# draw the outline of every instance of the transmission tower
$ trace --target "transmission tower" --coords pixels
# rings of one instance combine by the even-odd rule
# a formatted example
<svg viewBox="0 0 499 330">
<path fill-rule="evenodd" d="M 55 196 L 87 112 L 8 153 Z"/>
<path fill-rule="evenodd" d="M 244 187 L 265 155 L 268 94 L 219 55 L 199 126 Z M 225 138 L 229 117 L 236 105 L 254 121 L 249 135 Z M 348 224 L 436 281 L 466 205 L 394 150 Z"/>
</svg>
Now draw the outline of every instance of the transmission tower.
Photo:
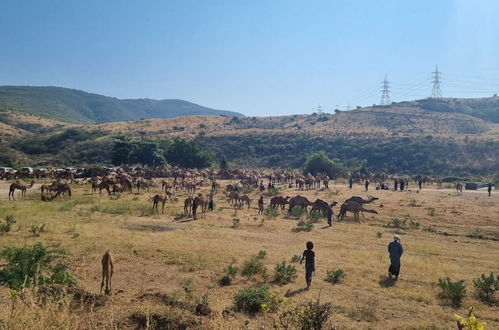
<svg viewBox="0 0 499 330">
<path fill-rule="evenodd" d="M 440 79 L 441 72 L 438 71 L 438 67 L 437 64 L 434 72 L 432 72 L 433 76 L 433 86 L 432 91 L 431 98 L 442 98 L 442 94 L 440 86 L 441 77 Z"/>
<path fill-rule="evenodd" d="M 323 113 L 322 107 L 320 103 L 317 108 L 317 113 L 320 115 L 324 114 Z"/>
<path fill-rule="evenodd" d="M 389 93 L 389 80 L 388 82 L 387 77 L 385 74 L 385 78 L 383 82 L 382 83 L 382 94 L 380 104 L 383 105 L 388 105 L 391 103 Z"/>
</svg>

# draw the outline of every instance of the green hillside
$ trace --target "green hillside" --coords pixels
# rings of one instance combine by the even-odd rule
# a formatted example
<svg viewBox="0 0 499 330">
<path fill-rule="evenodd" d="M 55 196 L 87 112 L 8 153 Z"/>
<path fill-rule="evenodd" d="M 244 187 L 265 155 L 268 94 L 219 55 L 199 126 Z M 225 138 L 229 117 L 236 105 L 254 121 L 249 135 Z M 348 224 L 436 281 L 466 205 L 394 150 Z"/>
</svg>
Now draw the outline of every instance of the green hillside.
<svg viewBox="0 0 499 330">
<path fill-rule="evenodd" d="M 67 88 L 53 87 L 9 86 L 0 86 L 0 111 L 11 110 L 73 123 L 96 123 L 153 118 L 170 118 L 187 115 L 219 115 L 242 116 L 242 114 L 230 111 L 216 110 L 185 101 L 174 99 L 163 100 L 141 99 L 129 99 L 123 100 Z"/>
</svg>

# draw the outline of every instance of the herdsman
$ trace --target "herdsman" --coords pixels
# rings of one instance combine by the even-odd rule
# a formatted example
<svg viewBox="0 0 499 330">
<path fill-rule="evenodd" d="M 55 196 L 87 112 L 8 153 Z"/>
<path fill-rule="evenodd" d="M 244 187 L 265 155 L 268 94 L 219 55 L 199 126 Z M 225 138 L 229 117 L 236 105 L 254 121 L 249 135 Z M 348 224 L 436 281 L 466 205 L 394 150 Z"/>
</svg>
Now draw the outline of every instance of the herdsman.
<svg viewBox="0 0 499 330">
<path fill-rule="evenodd" d="M 388 244 L 388 250 L 390 257 L 390 259 L 391 263 L 388 271 L 390 279 L 395 278 L 393 279 L 398 279 L 401 265 L 400 259 L 403 253 L 404 252 L 403 247 L 400 242 L 400 237 L 397 235 L 395 235 L 393 241 Z"/>
</svg>

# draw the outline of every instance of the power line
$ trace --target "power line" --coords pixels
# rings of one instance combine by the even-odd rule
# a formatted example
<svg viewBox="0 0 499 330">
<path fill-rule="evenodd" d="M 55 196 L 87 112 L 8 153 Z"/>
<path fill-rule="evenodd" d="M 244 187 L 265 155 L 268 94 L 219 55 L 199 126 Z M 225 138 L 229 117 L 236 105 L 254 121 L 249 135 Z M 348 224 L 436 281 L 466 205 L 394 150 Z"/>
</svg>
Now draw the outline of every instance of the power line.
<svg viewBox="0 0 499 330">
<path fill-rule="evenodd" d="M 382 94 L 380 104 L 383 105 L 388 105 L 391 103 L 389 93 L 389 80 L 388 82 L 387 77 L 385 74 L 385 78 L 383 82 L 382 83 Z"/>
<path fill-rule="evenodd" d="M 442 98 L 442 94 L 440 86 L 440 76 L 441 72 L 438 71 L 438 67 L 437 64 L 435 70 L 433 73 L 433 86 L 432 91 L 431 98 Z"/>
</svg>

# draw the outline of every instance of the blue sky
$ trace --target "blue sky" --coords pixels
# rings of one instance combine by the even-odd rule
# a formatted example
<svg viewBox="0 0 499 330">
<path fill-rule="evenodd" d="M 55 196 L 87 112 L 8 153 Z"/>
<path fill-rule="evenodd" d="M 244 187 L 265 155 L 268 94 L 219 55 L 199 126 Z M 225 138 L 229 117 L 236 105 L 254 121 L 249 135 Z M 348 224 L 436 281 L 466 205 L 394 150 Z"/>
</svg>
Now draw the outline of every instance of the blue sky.
<svg viewBox="0 0 499 330">
<path fill-rule="evenodd" d="M 358 105 L 369 105 L 380 102 L 380 83 L 386 73 L 391 83 L 391 100 L 396 101 L 426 97 L 431 93 L 431 72 L 437 63 L 442 74 L 442 91 L 444 96 L 463 97 L 489 96 L 499 90 L 499 1 L 490 0 L 460 1 L 442 0 L 352 1 L 279 1 L 275 0 L 231 1 L 179 1 L 77 1 L 61 0 L 41 1 L 3 0 L 0 4 L 0 85 L 50 85 L 74 88 L 120 98 L 180 98 L 214 108 L 240 111 L 247 115 L 271 115 L 309 113 L 320 103 L 326 112 Z"/>
</svg>

